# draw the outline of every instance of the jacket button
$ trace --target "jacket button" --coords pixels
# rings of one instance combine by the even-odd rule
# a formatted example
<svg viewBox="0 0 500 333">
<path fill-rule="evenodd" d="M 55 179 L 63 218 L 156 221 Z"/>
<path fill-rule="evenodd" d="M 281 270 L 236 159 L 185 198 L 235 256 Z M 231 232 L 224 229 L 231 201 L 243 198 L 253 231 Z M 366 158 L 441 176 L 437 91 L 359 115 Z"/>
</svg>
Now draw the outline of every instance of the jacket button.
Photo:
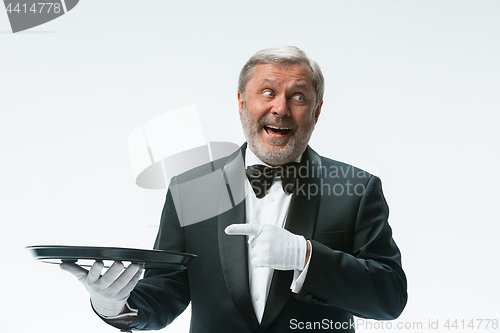
<svg viewBox="0 0 500 333">
<path fill-rule="evenodd" d="M 308 294 L 309 295 L 306 295 L 304 299 L 307 301 L 311 301 L 313 299 L 312 295 Z"/>
</svg>

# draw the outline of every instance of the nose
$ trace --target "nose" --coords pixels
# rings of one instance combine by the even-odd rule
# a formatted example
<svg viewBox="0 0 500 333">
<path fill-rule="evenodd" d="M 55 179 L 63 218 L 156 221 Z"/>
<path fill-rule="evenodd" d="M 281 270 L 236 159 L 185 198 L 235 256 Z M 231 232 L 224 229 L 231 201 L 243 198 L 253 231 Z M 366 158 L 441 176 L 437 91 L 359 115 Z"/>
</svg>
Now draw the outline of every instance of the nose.
<svg viewBox="0 0 500 333">
<path fill-rule="evenodd" d="M 277 98 L 275 98 L 273 106 L 271 111 L 273 115 L 280 117 L 286 117 L 290 115 L 290 111 L 288 107 L 287 100 L 285 96 L 281 95 L 282 96 L 277 96 Z"/>
</svg>

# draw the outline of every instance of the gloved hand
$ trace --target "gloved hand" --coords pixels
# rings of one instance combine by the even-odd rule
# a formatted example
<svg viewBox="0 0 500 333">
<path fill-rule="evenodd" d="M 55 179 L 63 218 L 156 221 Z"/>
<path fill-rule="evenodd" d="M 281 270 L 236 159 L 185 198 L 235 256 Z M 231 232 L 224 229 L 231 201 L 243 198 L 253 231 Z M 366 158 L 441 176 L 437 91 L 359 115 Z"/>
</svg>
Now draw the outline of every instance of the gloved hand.
<svg viewBox="0 0 500 333">
<path fill-rule="evenodd" d="M 119 315 L 124 310 L 126 302 L 131 292 L 137 283 L 144 269 L 141 265 L 136 264 L 132 264 L 119 276 L 125 266 L 121 262 L 117 261 L 101 276 L 101 271 L 105 265 L 100 261 L 96 261 L 89 271 L 74 263 L 61 263 L 60 268 L 74 275 L 84 286 L 90 294 L 92 305 L 97 313 L 105 317 Z"/>
<path fill-rule="evenodd" d="M 248 241 L 250 248 L 251 262 L 254 267 L 266 267 L 281 270 L 302 270 L 305 264 L 307 247 L 307 240 L 302 236 L 293 234 L 287 230 L 273 225 L 266 224 L 262 225 L 248 224 L 232 224 L 225 229 L 226 234 L 231 235 L 249 235 Z"/>
</svg>

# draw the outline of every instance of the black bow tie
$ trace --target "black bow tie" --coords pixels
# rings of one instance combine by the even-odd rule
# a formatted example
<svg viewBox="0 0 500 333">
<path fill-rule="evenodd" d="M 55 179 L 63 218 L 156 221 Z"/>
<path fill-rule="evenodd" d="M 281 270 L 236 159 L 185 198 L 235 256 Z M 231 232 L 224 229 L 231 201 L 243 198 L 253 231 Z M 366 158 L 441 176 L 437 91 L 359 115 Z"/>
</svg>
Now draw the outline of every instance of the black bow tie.
<svg viewBox="0 0 500 333">
<path fill-rule="evenodd" d="M 281 178 L 283 189 L 285 193 L 289 194 L 293 193 L 295 186 L 295 181 L 298 177 L 299 179 L 298 170 L 299 163 L 295 162 L 291 162 L 277 167 L 269 167 L 262 165 L 254 165 L 247 167 L 246 174 L 254 191 L 254 192 L 259 199 L 264 197 L 269 189 L 272 185 L 275 178 Z"/>
</svg>

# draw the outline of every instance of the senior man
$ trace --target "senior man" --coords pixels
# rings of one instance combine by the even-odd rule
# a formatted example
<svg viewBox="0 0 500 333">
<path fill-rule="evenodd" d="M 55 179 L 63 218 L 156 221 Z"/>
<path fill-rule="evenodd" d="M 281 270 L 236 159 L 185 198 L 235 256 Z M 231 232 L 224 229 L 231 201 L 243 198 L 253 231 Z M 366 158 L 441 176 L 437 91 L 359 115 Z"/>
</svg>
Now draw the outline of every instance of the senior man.
<svg viewBox="0 0 500 333">
<path fill-rule="evenodd" d="M 211 172 L 221 172 L 208 186 L 215 197 L 228 192 L 233 206 L 197 223 L 184 224 L 177 209 L 176 201 L 196 200 L 189 196 L 175 196 L 171 187 L 168 192 L 155 245 L 156 249 L 193 253 L 198 255 L 186 271 L 146 270 L 143 280 L 139 280 L 143 268 L 132 264 L 120 275 L 124 265 L 116 263 L 101 277 L 102 263 L 96 263 L 88 272 L 75 264 L 65 263 L 60 266 L 77 276 L 89 291 L 93 308 L 107 323 L 122 329 L 159 329 L 169 324 L 192 302 L 191 332 L 249 332 L 285 332 L 298 330 L 354 332 L 353 316 L 383 320 L 395 319 L 407 304 L 406 278 L 401 266 L 400 252 L 392 238 L 392 232 L 387 220 L 389 212 L 378 177 L 346 164 L 320 156 L 307 145 L 320 115 L 323 103 L 324 80 L 319 66 L 296 47 L 283 47 L 258 51 L 245 65 L 240 74 L 238 90 L 239 113 L 247 142 L 234 154 L 211 164 Z M 200 177 L 199 168 L 172 179 L 172 184 Z M 238 180 L 235 163 L 240 157 L 247 176 Z M 243 184 L 244 199 L 238 201 L 234 179 Z M 198 202 L 191 206 L 203 207 L 203 202 Z"/>
</svg>

